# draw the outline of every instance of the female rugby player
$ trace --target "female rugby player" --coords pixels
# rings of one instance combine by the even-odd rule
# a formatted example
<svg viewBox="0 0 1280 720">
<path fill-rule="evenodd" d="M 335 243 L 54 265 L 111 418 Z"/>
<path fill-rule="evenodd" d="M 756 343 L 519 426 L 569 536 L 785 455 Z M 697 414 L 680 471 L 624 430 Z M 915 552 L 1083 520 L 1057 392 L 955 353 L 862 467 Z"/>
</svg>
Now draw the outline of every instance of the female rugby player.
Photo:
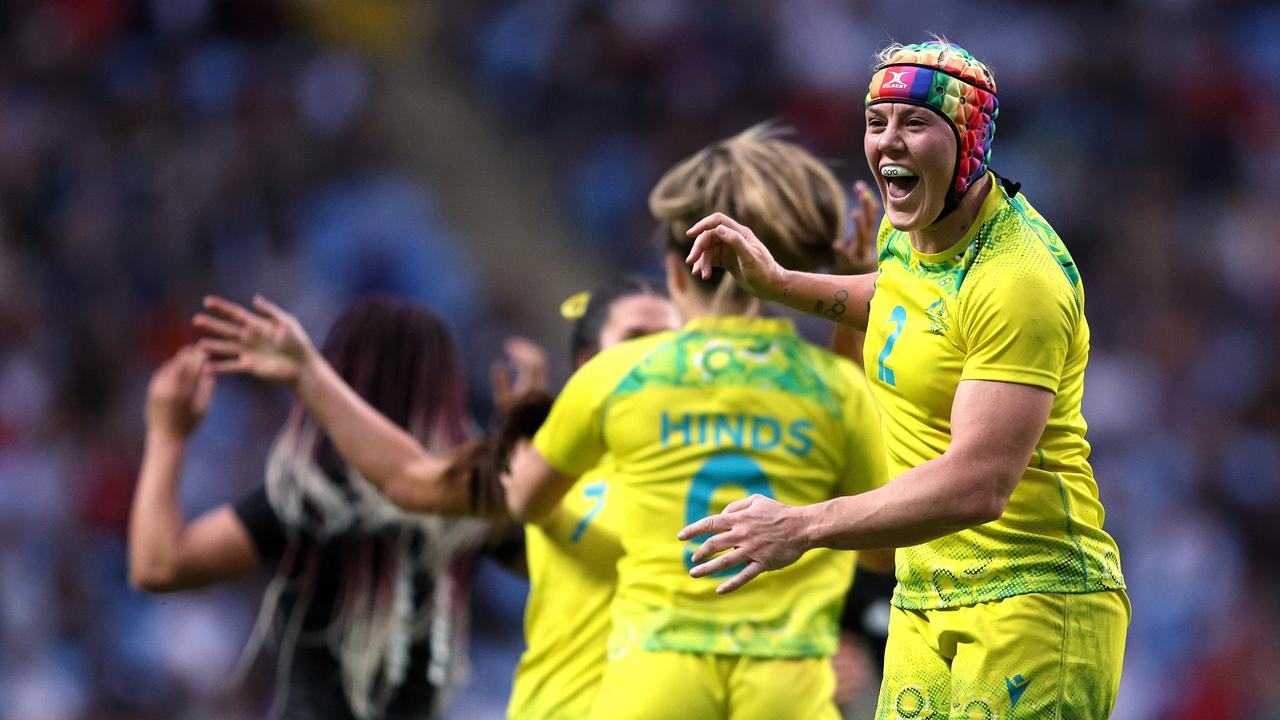
<svg viewBox="0 0 1280 720">
<path fill-rule="evenodd" d="M 697 542 L 679 543 L 672 534 L 683 524 L 752 491 L 779 498 L 827 498 L 869 490 L 883 481 L 883 451 L 865 384 L 854 364 L 799 339 L 788 321 L 758 317 L 758 303 L 737 291 L 727 277 L 704 281 L 686 274 L 682 261 L 690 246 L 683 233 L 696 219 L 717 208 L 742 212 L 764 226 L 771 246 L 793 267 L 814 267 L 829 260 L 832 243 L 842 235 L 843 196 L 831 173 L 808 153 L 759 127 L 697 152 L 667 173 L 650 196 L 650 208 L 661 224 L 669 291 L 686 322 L 680 330 L 651 336 L 601 352 L 572 376 L 533 442 L 516 453 L 508 483 L 507 499 L 516 513 L 535 518 L 551 513 L 577 478 L 608 452 L 616 468 L 610 490 L 620 498 L 622 555 L 613 607 L 609 659 L 592 718 L 720 718 L 835 717 L 830 656 L 835 648 L 838 613 L 853 565 L 824 551 L 812 553 L 773 581 L 727 603 L 715 595 L 716 579 L 692 579 L 686 574 Z"/>
<path fill-rule="evenodd" d="M 277 618 L 285 630 L 280 649 L 276 712 L 285 718 L 435 718 L 443 693 L 465 654 L 450 659 L 453 630 L 461 606 L 450 566 L 482 539 L 484 526 L 400 511 L 348 469 L 309 414 L 298 405 L 276 440 L 266 469 L 266 483 L 231 506 L 221 506 L 185 524 L 178 498 L 182 461 L 188 437 L 199 425 L 214 387 L 202 352 L 188 346 L 160 367 L 149 384 L 146 410 L 147 442 L 131 515 L 129 542 L 130 577 L 134 586 L 157 593 L 198 588 L 243 577 L 270 563 L 278 569 L 264 602 L 255 645 Z M 382 298 L 360 301 L 337 320 L 323 348 L 324 355 L 359 394 L 428 447 L 443 451 L 467 440 L 469 422 L 463 401 L 460 363 L 453 338 L 442 321 L 425 308 Z M 457 494 L 464 495 L 465 480 L 459 480 Z"/>
<path fill-rule="evenodd" d="M 796 274 L 775 261 L 748 219 L 714 213 L 688 231 L 697 239 L 688 259 L 699 276 L 724 267 L 751 293 L 867 330 L 865 367 L 882 418 L 893 481 L 874 492 L 796 508 L 759 494 L 685 528 L 681 538 L 719 532 L 696 553 L 693 575 L 701 577 L 745 567 L 724 585 L 728 592 L 766 571 L 786 567 L 812 548 L 898 547 L 896 588 L 878 718 L 943 716 L 1036 717 L 1104 718 L 1110 714 L 1118 690 L 1129 610 L 1116 543 L 1105 530 L 1080 409 L 1090 339 L 1079 272 L 1055 231 L 1017 190 L 987 169 L 998 106 L 995 81 L 987 67 L 957 45 L 937 40 L 916 45 L 892 45 L 881 53 L 866 101 L 865 152 L 887 211 L 878 236 L 878 274 L 850 277 Z"/>
<path fill-rule="evenodd" d="M 617 580 L 616 565 L 623 551 L 618 536 L 619 507 L 611 492 L 611 464 L 607 457 L 596 467 L 583 475 L 552 514 L 525 526 L 528 574 L 531 586 L 525 613 L 526 647 L 516 671 L 508 714 L 510 720 L 582 720 L 589 717 L 603 674 L 610 623 L 609 610 Z M 621 342 L 678 327 L 680 323 L 675 308 L 660 287 L 639 278 L 625 278 L 568 300 L 561 311 L 574 321 L 569 350 L 577 368 L 586 363 L 592 356 Z"/>
</svg>

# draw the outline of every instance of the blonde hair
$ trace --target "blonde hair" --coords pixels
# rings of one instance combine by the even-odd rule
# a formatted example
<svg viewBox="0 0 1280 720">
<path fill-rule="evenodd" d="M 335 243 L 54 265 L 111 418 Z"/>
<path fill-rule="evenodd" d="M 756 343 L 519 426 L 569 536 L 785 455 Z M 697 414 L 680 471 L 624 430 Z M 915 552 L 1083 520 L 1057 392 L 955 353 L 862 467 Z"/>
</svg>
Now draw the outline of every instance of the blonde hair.
<svg viewBox="0 0 1280 720">
<path fill-rule="evenodd" d="M 673 248 L 688 247 L 692 241 L 683 233 L 697 221 L 714 212 L 721 212 L 750 227 L 784 268 L 811 271 L 832 261 L 832 244 L 844 234 L 845 197 L 836 178 L 825 165 L 805 149 L 781 138 L 791 131 L 765 123 L 708 146 L 674 166 L 658 182 L 648 198 L 651 214 L 666 225 L 666 243 Z"/>
</svg>

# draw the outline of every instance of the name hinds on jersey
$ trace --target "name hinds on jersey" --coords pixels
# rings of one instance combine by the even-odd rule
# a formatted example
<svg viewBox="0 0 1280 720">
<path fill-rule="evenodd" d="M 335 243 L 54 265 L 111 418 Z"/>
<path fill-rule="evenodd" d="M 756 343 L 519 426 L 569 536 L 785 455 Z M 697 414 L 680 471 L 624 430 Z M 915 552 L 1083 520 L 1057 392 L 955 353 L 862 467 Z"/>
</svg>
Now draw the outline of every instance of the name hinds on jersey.
<svg viewBox="0 0 1280 720">
<path fill-rule="evenodd" d="M 661 415 L 660 439 L 663 447 L 701 446 L 746 448 L 761 451 L 768 451 L 781 446 L 794 456 L 803 457 L 813 450 L 813 423 L 808 420 L 794 420 L 785 427 L 777 418 L 759 415 L 714 413 L 686 413 L 673 415 L 664 411 Z"/>
</svg>

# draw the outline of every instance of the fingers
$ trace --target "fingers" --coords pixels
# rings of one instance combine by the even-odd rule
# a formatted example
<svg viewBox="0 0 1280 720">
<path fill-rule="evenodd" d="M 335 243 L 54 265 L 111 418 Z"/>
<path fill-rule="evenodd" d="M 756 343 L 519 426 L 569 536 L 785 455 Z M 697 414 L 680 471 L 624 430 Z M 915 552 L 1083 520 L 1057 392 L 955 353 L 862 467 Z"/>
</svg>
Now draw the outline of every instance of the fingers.
<svg viewBox="0 0 1280 720">
<path fill-rule="evenodd" d="M 704 249 L 694 262 L 693 272 L 700 275 L 704 280 L 709 279 L 715 267 L 723 267 L 724 245 L 728 244 L 735 252 L 746 245 L 746 238 L 742 233 L 727 226 L 721 225 L 706 231 L 698 236 L 695 240 L 695 249 L 701 242 Z M 690 257 L 694 257 L 692 251 Z"/>
<path fill-rule="evenodd" d="M 222 374 L 250 374 L 252 369 L 248 359 L 238 356 L 236 357 L 223 360 L 213 360 L 208 363 L 208 367 L 213 373 Z"/>
<path fill-rule="evenodd" d="M 717 514 L 706 517 L 687 526 L 677 534 L 678 539 L 685 541 L 704 534 L 730 529 L 726 518 L 722 515 Z"/>
<path fill-rule="evenodd" d="M 691 559 L 695 563 L 700 563 L 724 551 L 736 547 L 739 537 L 731 532 L 722 532 L 711 537 L 701 544 L 693 554 Z"/>
<path fill-rule="evenodd" d="M 716 212 L 704 218 L 686 231 L 686 236 L 691 237 L 698 236 L 711 229 L 717 226 L 725 226 L 745 236 L 750 232 L 746 227 L 730 217 L 720 212 Z"/>
<path fill-rule="evenodd" d="M 203 338 L 198 343 L 198 347 L 211 358 L 215 357 L 221 359 L 238 356 L 243 352 L 244 348 L 239 342 L 231 340 L 226 340 L 211 338 Z"/>
<path fill-rule="evenodd" d="M 689 572 L 691 577 L 699 578 L 717 574 L 744 563 L 750 560 L 744 549 L 736 549 L 725 554 L 703 563 L 695 565 Z M 695 555 L 694 563 L 699 562 Z"/>
<path fill-rule="evenodd" d="M 686 258 L 686 264 L 692 265 L 692 271 L 696 274 L 701 274 L 701 267 L 703 262 L 711 252 L 714 245 L 718 244 L 718 238 L 710 233 L 703 233 L 696 237 L 689 253 Z"/>
<path fill-rule="evenodd" d="M 197 329 L 218 337 L 232 339 L 239 339 L 242 334 L 243 327 L 205 313 L 198 313 L 193 318 L 192 322 Z"/>
<path fill-rule="evenodd" d="M 751 561 L 745 568 L 727 581 L 718 586 L 716 590 L 717 594 L 725 594 L 733 591 L 741 587 L 751 580 L 760 575 L 765 569 L 764 565 L 757 561 Z"/>
<path fill-rule="evenodd" d="M 548 358 L 544 349 L 536 343 L 521 337 L 508 338 L 504 345 L 504 350 L 517 370 L 513 390 L 518 393 L 545 389 L 547 372 Z"/>
<path fill-rule="evenodd" d="M 260 314 L 270 318 L 280 323 L 287 323 L 291 316 L 281 308 L 270 301 L 260 294 L 255 294 L 252 302 L 254 307 Z"/>
<path fill-rule="evenodd" d="M 496 360 L 491 364 L 490 371 L 491 386 L 495 404 L 502 409 L 511 402 L 511 385 L 510 374 L 503 360 Z"/>
<path fill-rule="evenodd" d="M 201 413 L 207 408 L 211 400 L 216 383 L 216 375 L 209 369 L 207 364 L 202 362 L 202 367 L 197 378 L 194 398 L 196 405 Z"/>
<path fill-rule="evenodd" d="M 199 377 L 204 360 L 204 355 L 196 346 L 186 345 L 175 355 L 176 381 L 179 392 L 185 396 L 193 395 L 196 387 L 196 382 Z"/>
<path fill-rule="evenodd" d="M 872 237 L 879 218 L 880 207 L 875 195 L 866 183 L 859 181 L 856 185 L 861 213 L 859 220 L 860 226 L 867 238 Z"/>
<path fill-rule="evenodd" d="M 224 317 L 232 320 L 241 325 L 247 325 L 255 319 L 252 313 L 242 306 L 238 304 L 215 295 L 209 295 L 204 298 L 204 307 Z"/>
<path fill-rule="evenodd" d="M 758 496 L 753 494 L 745 498 L 740 499 L 729 504 L 721 511 L 721 514 L 733 513 L 750 507 Z"/>
</svg>

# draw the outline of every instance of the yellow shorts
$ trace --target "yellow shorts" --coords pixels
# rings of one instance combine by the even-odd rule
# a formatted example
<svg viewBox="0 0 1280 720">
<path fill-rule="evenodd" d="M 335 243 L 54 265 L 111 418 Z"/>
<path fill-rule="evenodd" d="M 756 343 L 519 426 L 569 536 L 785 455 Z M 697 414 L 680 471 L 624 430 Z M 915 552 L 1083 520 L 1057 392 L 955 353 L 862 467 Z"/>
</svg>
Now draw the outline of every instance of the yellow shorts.
<svg viewBox="0 0 1280 720">
<path fill-rule="evenodd" d="M 966 607 L 921 611 L 892 609 L 884 672 L 876 720 L 981 720 L 1042 719 L 1099 720 L 1110 716 L 1119 686 L 1130 607 L 1126 593 L 1121 590 L 1079 594 L 1039 593 L 1022 595 Z"/>
<path fill-rule="evenodd" d="M 675 652 L 657 652 L 632 650 L 608 660 L 592 717 L 596 720 L 777 720 L 781 718 L 803 718 L 807 720 L 837 720 L 839 715 L 834 702 L 834 676 L 830 658 L 777 659 Z"/>
</svg>

